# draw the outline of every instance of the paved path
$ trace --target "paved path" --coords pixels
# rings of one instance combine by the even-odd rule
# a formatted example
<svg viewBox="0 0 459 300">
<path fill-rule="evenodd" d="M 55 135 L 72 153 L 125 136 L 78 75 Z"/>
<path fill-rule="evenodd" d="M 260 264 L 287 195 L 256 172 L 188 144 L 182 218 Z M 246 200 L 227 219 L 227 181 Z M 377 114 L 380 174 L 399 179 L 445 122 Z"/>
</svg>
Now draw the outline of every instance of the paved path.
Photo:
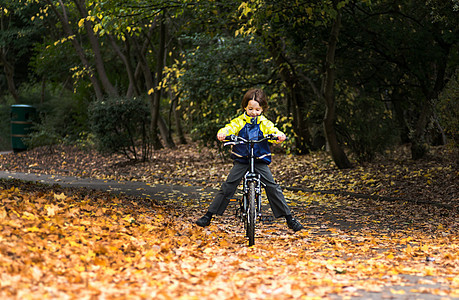
<svg viewBox="0 0 459 300">
<path fill-rule="evenodd" d="M 66 186 L 87 188 L 107 191 L 115 193 L 121 193 L 148 198 L 160 201 L 169 199 L 172 197 L 182 197 L 199 199 L 204 190 L 202 187 L 196 186 L 167 185 L 159 184 L 148 184 L 144 182 L 123 181 L 105 180 L 86 178 L 73 177 L 57 175 L 47 175 L 31 173 L 24 173 L 5 171 L 0 171 L 0 178 L 13 179 L 17 179 L 27 181 L 38 182 L 46 184 L 57 184 L 66 187 Z"/>
</svg>

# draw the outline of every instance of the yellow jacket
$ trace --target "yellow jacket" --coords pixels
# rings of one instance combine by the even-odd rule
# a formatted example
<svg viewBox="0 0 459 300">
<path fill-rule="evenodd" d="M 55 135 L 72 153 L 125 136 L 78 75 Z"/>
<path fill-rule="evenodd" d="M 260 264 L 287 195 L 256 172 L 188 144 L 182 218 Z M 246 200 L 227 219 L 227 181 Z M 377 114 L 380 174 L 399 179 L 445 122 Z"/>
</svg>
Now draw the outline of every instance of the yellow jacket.
<svg viewBox="0 0 459 300">
<path fill-rule="evenodd" d="M 252 118 L 245 113 L 232 120 L 224 127 L 219 130 L 218 133 L 223 133 L 227 135 L 236 135 L 248 139 L 259 139 L 268 134 L 272 134 L 279 135 L 283 134 L 280 130 L 276 128 L 273 122 L 272 122 L 262 115 Z M 263 141 L 265 142 L 255 144 L 254 149 L 254 154 L 258 162 L 271 163 L 271 153 L 268 141 Z M 248 158 L 249 152 L 248 145 L 234 145 L 232 151 L 232 157 L 237 161 L 243 163 L 248 163 Z"/>
</svg>

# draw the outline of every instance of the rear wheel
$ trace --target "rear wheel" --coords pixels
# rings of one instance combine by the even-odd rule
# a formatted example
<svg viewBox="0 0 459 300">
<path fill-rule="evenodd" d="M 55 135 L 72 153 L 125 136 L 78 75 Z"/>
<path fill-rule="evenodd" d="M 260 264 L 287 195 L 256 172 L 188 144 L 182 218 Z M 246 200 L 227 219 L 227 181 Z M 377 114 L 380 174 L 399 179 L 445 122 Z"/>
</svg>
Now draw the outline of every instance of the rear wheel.
<svg viewBox="0 0 459 300">
<path fill-rule="evenodd" d="M 256 210 L 256 201 L 255 186 L 255 182 L 249 182 L 248 198 L 247 225 L 246 229 L 247 231 L 247 236 L 249 240 L 249 246 L 251 246 L 255 244 L 255 232 Z"/>
</svg>

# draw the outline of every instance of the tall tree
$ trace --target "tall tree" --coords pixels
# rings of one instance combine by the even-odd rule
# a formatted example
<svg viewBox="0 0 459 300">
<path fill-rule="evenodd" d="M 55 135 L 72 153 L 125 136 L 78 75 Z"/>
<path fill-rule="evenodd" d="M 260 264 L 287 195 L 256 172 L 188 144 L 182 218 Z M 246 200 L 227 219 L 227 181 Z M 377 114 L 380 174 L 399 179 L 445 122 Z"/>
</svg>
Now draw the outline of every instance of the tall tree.
<svg viewBox="0 0 459 300">
<path fill-rule="evenodd" d="M 118 96 L 118 92 L 111 82 L 107 74 L 104 60 L 102 56 L 100 47 L 101 43 L 97 34 L 95 27 L 92 23 L 92 18 L 89 16 L 87 7 L 86 0 L 73 0 L 76 6 L 84 25 L 89 42 L 91 46 L 94 57 L 94 63 L 100 80 L 104 89 L 109 96 Z M 81 24 L 81 21 L 78 23 Z"/>
<path fill-rule="evenodd" d="M 248 33 L 255 32 L 265 37 L 266 45 L 271 52 L 278 65 L 281 75 L 293 98 L 294 112 L 293 116 L 297 135 L 299 136 L 300 148 L 311 147 L 311 136 L 309 132 L 307 117 L 308 113 L 308 102 L 304 98 L 308 87 L 312 90 L 314 95 L 322 101 L 326 108 L 323 124 L 327 140 L 333 160 L 339 168 L 349 168 L 351 165 L 339 141 L 334 128 L 336 116 L 334 91 L 336 74 L 335 55 L 340 25 L 341 9 L 349 1 L 326 1 L 318 3 L 314 1 L 304 1 L 300 4 L 296 1 L 267 1 L 263 2 L 255 1 L 241 3 L 241 18 L 248 20 L 242 26 L 240 31 Z M 276 45 L 277 41 L 293 37 L 290 32 L 301 33 L 306 37 L 310 31 L 317 32 L 317 28 L 324 29 L 331 29 L 328 35 L 328 39 L 323 41 L 328 46 L 323 50 L 321 59 L 314 61 L 309 61 L 308 65 L 315 64 L 313 71 L 301 69 L 307 63 L 303 58 L 307 53 L 302 52 L 298 57 L 294 51 L 296 41 L 288 40 L 284 51 L 280 52 L 280 47 Z M 322 79 L 319 89 L 317 81 L 307 75 L 308 71 L 312 74 L 319 74 Z M 301 46 L 305 46 L 304 41 L 299 41 Z"/>
<path fill-rule="evenodd" d="M 336 73 L 335 55 L 338 41 L 339 32 L 341 24 L 341 12 L 338 8 L 336 18 L 334 19 L 327 47 L 327 52 L 325 62 L 325 76 L 323 81 L 322 90 L 323 97 L 326 105 L 326 110 L 323 124 L 328 144 L 329 144 L 331 155 L 338 168 L 342 169 L 351 167 L 351 164 L 339 143 L 334 126 L 336 117 L 336 107 L 334 91 L 335 87 L 334 88 Z"/>
</svg>

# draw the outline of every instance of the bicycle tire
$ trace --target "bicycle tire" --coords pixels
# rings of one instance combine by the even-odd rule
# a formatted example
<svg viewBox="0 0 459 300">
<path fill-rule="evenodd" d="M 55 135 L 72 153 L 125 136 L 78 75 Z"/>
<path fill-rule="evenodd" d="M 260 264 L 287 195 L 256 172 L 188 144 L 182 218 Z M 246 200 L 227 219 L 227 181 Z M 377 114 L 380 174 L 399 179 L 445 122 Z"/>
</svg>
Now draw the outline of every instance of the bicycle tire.
<svg viewBox="0 0 459 300">
<path fill-rule="evenodd" d="M 247 236 L 249 240 L 249 246 L 251 246 L 255 244 L 255 233 L 256 211 L 256 199 L 255 186 L 255 182 L 249 182 L 248 198 L 247 225 Z"/>
</svg>

